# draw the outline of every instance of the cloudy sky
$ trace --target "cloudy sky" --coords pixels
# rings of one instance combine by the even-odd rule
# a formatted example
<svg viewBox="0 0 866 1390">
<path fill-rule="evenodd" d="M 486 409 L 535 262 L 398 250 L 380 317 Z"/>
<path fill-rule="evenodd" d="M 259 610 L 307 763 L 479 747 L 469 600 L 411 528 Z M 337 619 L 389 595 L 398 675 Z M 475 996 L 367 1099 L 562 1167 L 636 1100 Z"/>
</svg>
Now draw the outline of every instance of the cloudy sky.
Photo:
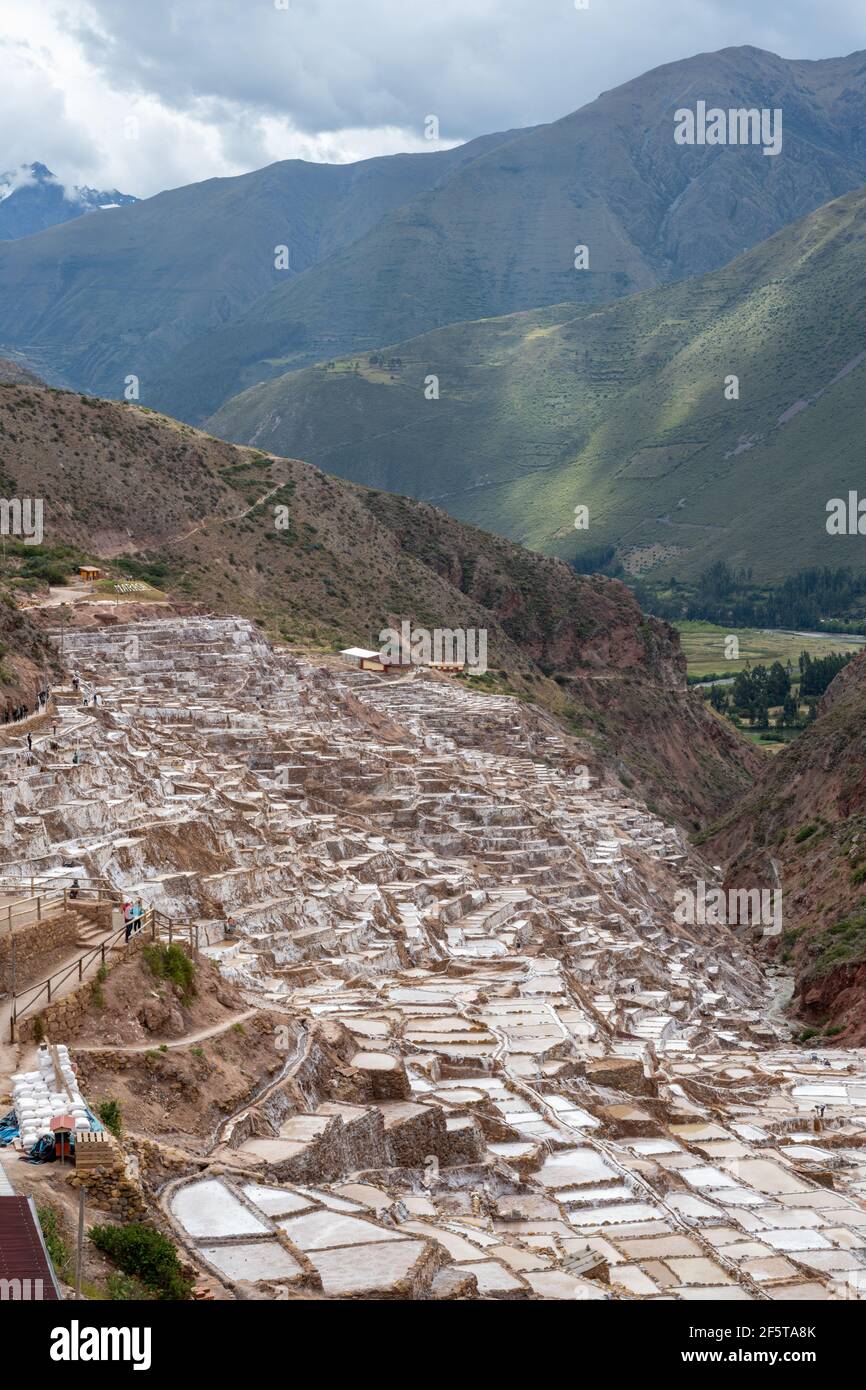
<svg viewBox="0 0 866 1390">
<path fill-rule="evenodd" d="M 864 0 L 631 0 L 23 0 L 0 0 L 0 170 L 41 159 L 65 181 L 145 195 L 210 176 L 242 172 L 282 158 L 345 161 L 398 151 L 432 148 L 424 136 L 425 117 L 437 115 L 443 145 L 486 132 L 553 120 L 651 67 L 701 51 L 748 43 L 791 57 L 824 58 L 866 47 Z"/>
</svg>

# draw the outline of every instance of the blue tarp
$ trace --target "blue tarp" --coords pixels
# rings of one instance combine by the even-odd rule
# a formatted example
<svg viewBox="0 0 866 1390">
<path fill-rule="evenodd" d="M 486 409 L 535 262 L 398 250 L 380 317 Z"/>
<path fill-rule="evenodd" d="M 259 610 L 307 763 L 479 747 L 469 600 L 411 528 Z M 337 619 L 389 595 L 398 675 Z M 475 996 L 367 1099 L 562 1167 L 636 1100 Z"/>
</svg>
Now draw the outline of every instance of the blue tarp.
<svg viewBox="0 0 866 1390">
<path fill-rule="evenodd" d="M 8 1146 L 20 1133 L 14 1109 L 0 1120 L 0 1148 Z M 104 1126 L 88 1107 L 86 1111 L 91 1132 L 99 1132 L 103 1130 Z"/>
</svg>

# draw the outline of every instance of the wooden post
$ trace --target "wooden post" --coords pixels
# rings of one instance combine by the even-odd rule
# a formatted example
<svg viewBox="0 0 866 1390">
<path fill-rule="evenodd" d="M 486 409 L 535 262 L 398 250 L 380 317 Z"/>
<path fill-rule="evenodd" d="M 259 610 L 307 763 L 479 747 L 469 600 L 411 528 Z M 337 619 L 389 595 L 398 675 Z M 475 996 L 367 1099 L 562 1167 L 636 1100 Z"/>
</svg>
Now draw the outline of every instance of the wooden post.
<svg viewBox="0 0 866 1390">
<path fill-rule="evenodd" d="M 85 1199 L 85 1190 L 82 1185 L 79 1189 L 79 1203 L 77 1247 L 75 1296 L 77 1301 L 81 1299 L 81 1287 L 84 1229 Z"/>
<path fill-rule="evenodd" d="M 40 894 L 36 899 L 37 913 L 37 921 L 41 921 L 41 905 L 42 899 Z"/>
</svg>

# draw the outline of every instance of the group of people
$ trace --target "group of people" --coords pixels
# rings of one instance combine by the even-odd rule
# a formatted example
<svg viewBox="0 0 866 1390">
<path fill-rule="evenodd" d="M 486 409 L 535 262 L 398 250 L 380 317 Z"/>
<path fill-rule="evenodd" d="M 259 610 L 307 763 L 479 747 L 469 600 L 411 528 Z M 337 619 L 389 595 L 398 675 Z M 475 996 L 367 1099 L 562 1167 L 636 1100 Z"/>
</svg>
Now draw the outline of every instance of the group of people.
<svg viewBox="0 0 866 1390">
<path fill-rule="evenodd" d="M 50 685 L 37 692 L 35 706 L 32 711 L 30 706 L 26 703 L 15 705 L 5 705 L 2 722 L 7 724 L 17 722 L 28 717 L 31 713 L 38 714 L 47 706 L 51 693 Z"/>
<path fill-rule="evenodd" d="M 78 673 L 72 674 L 72 686 L 74 691 L 82 693 L 82 705 L 86 707 L 91 704 L 94 706 L 99 706 L 101 701 L 99 693 L 82 681 Z"/>
<path fill-rule="evenodd" d="M 142 929 L 144 912 L 141 897 L 134 902 L 128 901 L 123 902 L 123 914 L 125 930 L 125 941 L 129 941 L 131 936 Z"/>
</svg>

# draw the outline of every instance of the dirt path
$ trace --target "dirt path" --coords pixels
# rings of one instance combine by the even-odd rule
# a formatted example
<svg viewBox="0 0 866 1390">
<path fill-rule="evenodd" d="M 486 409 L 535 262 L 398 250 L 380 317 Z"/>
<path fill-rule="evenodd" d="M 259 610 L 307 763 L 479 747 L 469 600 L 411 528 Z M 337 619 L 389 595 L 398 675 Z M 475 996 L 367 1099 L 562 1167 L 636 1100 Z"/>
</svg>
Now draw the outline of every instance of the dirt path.
<svg viewBox="0 0 866 1390">
<path fill-rule="evenodd" d="M 10 1030 L 13 1000 L 11 996 L 5 996 L 0 1001 L 0 1074 L 28 1068 L 31 1060 L 35 1065 L 36 1043 L 10 1043 Z M 69 973 L 66 979 L 56 987 L 52 986 L 51 1002 L 61 999 L 78 989 L 81 984 L 93 980 L 102 964 L 101 953 L 96 949 L 101 944 L 98 940 L 88 951 L 92 951 L 93 957 L 82 970 L 80 979 L 78 971 L 72 968 L 88 952 L 78 949 L 59 961 L 50 972 L 52 976 L 68 969 Z M 36 981 L 33 986 L 25 986 L 21 993 L 26 1004 L 27 998 L 40 982 Z M 36 1005 L 26 1016 L 31 1017 L 40 1011 Z M 105 932 L 103 940 L 112 934 L 110 928 Z"/>
<path fill-rule="evenodd" d="M 285 482 L 280 482 L 237 515 L 225 517 L 212 515 L 205 518 L 189 530 L 173 538 L 171 543 L 181 544 L 211 524 L 241 521 L 257 508 L 262 505 L 285 486 Z"/>
<path fill-rule="evenodd" d="M 174 1039 L 152 1039 L 140 1044 L 122 1045 L 94 1044 L 80 1044 L 72 1041 L 68 1044 L 73 1052 L 105 1052 L 134 1054 L 147 1052 L 157 1048 L 175 1049 L 185 1047 L 197 1042 L 220 1034 L 252 1017 L 260 1011 L 256 1008 L 250 1008 L 220 1023 Z"/>
</svg>

